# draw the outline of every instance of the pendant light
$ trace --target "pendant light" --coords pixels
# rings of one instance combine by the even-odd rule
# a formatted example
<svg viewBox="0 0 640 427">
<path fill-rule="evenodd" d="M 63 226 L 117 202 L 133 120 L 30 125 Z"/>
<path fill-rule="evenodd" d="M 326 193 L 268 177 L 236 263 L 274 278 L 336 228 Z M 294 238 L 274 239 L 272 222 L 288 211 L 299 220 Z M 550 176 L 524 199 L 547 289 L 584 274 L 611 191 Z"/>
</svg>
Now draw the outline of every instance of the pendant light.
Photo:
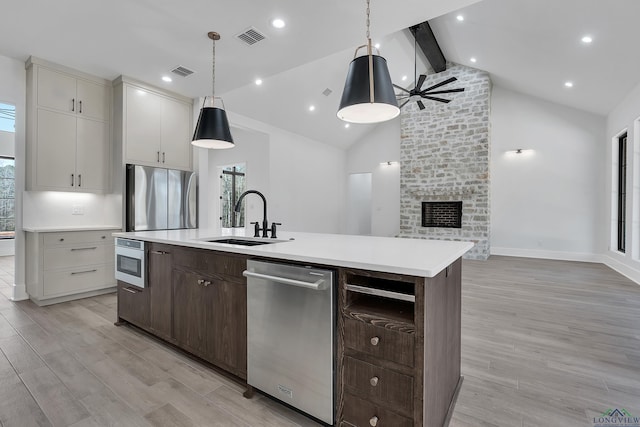
<svg viewBox="0 0 640 427">
<path fill-rule="evenodd" d="M 350 64 L 337 116 L 343 121 L 355 123 L 374 123 L 386 121 L 397 117 L 400 113 L 386 61 L 383 57 L 373 54 L 372 44 L 370 34 L 370 0 L 366 0 L 367 7 L 366 12 L 366 30 L 367 44 L 357 48 L 353 59 Z M 358 51 L 363 48 L 367 48 L 367 55 L 358 57 Z"/>
<path fill-rule="evenodd" d="M 220 35 L 215 32 L 209 32 L 208 36 L 213 42 L 212 79 L 212 96 L 205 98 L 197 123 L 192 141 L 192 145 L 205 148 L 214 149 L 224 149 L 234 147 L 234 143 L 230 131 L 229 124 L 222 99 L 215 97 L 215 42 L 220 39 Z M 215 107 L 215 99 L 221 100 L 222 108 Z"/>
</svg>

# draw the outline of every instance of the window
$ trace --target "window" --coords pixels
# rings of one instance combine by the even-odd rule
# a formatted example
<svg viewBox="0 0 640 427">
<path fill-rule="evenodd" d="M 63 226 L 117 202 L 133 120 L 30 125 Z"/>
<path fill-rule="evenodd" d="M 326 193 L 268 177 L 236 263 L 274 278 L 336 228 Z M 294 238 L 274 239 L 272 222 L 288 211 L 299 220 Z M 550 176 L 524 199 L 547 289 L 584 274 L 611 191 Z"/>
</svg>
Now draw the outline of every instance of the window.
<svg viewBox="0 0 640 427">
<path fill-rule="evenodd" d="M 618 182 L 617 205 L 617 223 L 618 227 L 617 238 L 617 250 L 621 252 L 626 252 L 626 241 L 625 237 L 626 231 L 626 183 L 627 161 L 627 135 L 626 133 L 618 138 Z"/>
<path fill-rule="evenodd" d="M 15 127 L 15 106 L 8 104 L 0 103 L 0 239 L 11 239 L 15 238 L 15 162 L 13 156 L 13 150 Z M 10 154 L 8 157 L 1 154 Z"/>
<path fill-rule="evenodd" d="M 245 208 L 243 204 L 239 213 L 234 212 L 235 205 L 239 197 L 246 190 L 246 182 L 245 178 L 246 168 L 244 164 L 225 167 L 223 168 L 220 176 L 221 184 L 221 215 L 220 219 L 222 228 L 240 228 L 244 227 L 245 219 Z"/>
</svg>

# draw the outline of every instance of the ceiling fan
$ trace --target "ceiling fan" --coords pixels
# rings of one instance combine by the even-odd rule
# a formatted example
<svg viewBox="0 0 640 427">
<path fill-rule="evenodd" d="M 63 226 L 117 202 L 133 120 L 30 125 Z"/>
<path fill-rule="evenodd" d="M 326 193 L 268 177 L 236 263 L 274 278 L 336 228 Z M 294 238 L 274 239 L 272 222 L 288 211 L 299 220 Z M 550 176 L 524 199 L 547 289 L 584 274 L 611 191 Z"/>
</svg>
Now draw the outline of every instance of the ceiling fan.
<svg viewBox="0 0 640 427">
<path fill-rule="evenodd" d="M 416 82 L 417 68 L 417 48 L 415 38 L 414 41 L 414 81 L 416 81 L 415 87 L 411 89 L 407 89 L 398 85 L 393 84 L 394 87 L 402 91 L 404 93 L 396 94 L 399 102 L 402 102 L 400 108 L 404 107 L 409 102 L 416 97 L 444 103 L 448 103 L 452 100 L 433 96 L 434 95 L 462 92 L 466 89 L 460 88 L 437 90 L 436 89 L 458 80 L 455 76 L 422 90 L 422 86 L 427 77 L 425 74 L 421 74 Z M 421 99 L 417 99 L 417 104 L 420 110 L 426 109 Z"/>
</svg>

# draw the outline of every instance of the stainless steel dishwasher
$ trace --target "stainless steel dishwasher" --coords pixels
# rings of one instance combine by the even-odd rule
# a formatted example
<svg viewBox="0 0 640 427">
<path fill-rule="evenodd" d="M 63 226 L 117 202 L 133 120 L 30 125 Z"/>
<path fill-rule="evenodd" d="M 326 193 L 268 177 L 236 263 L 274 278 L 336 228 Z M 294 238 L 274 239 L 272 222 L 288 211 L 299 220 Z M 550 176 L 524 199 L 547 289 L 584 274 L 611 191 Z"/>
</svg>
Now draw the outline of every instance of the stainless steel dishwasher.
<svg viewBox="0 0 640 427">
<path fill-rule="evenodd" d="M 247 365 L 248 384 L 324 422 L 333 425 L 335 418 L 335 388 L 334 384 L 335 370 L 335 310 L 334 271 L 317 268 L 249 260 L 244 274 L 247 278 L 247 328 L 248 332 Z"/>
</svg>

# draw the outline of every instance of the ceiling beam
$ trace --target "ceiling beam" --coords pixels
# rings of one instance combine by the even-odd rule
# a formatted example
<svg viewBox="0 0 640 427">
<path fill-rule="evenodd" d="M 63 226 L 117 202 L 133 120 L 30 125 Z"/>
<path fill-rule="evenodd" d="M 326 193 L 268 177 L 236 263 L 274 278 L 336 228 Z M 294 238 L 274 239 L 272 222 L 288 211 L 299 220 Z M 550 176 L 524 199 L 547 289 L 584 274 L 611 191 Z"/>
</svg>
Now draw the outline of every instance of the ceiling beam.
<svg viewBox="0 0 640 427">
<path fill-rule="evenodd" d="M 429 62 L 436 73 L 446 70 L 446 60 L 429 24 L 427 21 L 426 21 L 409 28 L 414 36 L 418 45 L 421 49 Z"/>
</svg>

